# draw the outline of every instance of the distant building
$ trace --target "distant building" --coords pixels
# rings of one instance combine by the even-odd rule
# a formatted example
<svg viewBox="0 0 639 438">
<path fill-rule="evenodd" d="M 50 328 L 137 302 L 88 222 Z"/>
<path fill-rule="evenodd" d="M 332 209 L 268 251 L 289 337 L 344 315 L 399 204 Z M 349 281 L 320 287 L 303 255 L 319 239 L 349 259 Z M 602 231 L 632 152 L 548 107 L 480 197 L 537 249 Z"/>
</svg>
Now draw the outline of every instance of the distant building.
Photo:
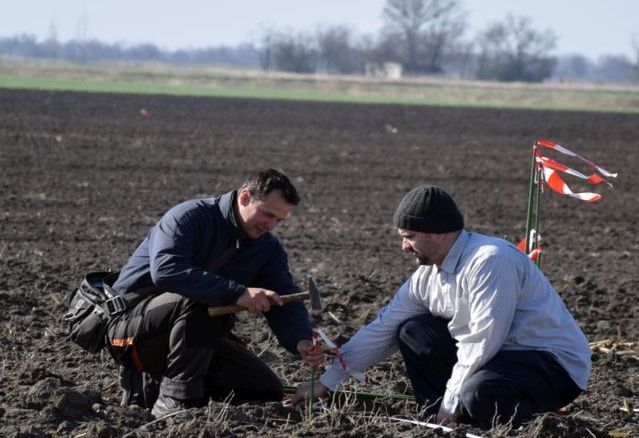
<svg viewBox="0 0 639 438">
<path fill-rule="evenodd" d="M 402 65 L 398 63 L 388 62 L 381 63 L 367 62 L 365 66 L 365 76 L 386 78 L 387 79 L 400 79 L 402 76 Z"/>
</svg>

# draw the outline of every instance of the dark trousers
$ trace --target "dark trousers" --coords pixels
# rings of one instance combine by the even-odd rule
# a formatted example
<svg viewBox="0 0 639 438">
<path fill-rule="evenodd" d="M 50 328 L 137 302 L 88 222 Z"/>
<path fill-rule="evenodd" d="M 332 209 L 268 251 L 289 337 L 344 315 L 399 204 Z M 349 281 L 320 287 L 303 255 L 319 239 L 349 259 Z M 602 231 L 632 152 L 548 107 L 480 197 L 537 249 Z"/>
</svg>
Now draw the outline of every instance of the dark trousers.
<svg viewBox="0 0 639 438">
<path fill-rule="evenodd" d="M 135 385 L 136 380 L 150 384 L 154 381 L 159 381 L 159 393 L 176 399 L 193 401 L 212 397 L 223 399 L 233 391 L 235 399 L 268 400 L 281 400 L 283 396 L 282 384 L 273 371 L 242 345 L 235 341 L 230 333 L 228 317 L 211 318 L 208 314 L 206 306 L 176 294 L 164 293 L 140 303 L 113 326 L 109 332 L 111 343 L 116 339 L 132 339 L 121 358 L 130 386 Z M 146 391 L 143 403 L 133 401 L 148 407 L 155 401 L 153 391 Z"/>
<path fill-rule="evenodd" d="M 465 382 L 460 391 L 461 421 L 476 423 L 489 429 L 494 423 L 503 424 L 510 422 L 516 427 L 532 419 L 534 413 L 554 411 L 564 406 L 578 396 L 581 391 L 550 353 L 531 350 L 500 351 Z M 447 328 L 448 321 L 428 314 L 411 318 L 402 323 L 398 332 L 399 345 L 417 401 L 429 416 L 438 412 L 448 379 L 457 360 L 457 347 Z"/>
</svg>

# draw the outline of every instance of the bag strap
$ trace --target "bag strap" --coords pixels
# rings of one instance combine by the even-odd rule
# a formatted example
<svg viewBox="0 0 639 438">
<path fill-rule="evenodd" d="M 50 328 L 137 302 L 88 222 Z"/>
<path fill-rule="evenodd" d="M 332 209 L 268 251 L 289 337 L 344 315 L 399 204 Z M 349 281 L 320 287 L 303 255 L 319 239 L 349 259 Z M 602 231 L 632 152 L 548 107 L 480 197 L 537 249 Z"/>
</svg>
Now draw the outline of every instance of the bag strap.
<svg viewBox="0 0 639 438">
<path fill-rule="evenodd" d="M 133 307 L 142 299 L 147 295 L 148 290 L 143 289 L 127 293 L 123 295 L 118 294 L 112 287 L 119 276 L 119 272 L 114 272 L 105 276 L 102 282 L 103 289 L 108 299 L 100 306 L 110 315 L 115 316 Z"/>
<path fill-rule="evenodd" d="M 215 272 L 225 265 L 239 249 L 239 239 L 236 239 L 234 244 L 230 244 L 228 248 L 223 252 L 219 258 L 211 260 L 207 266 L 207 271 Z"/>
</svg>

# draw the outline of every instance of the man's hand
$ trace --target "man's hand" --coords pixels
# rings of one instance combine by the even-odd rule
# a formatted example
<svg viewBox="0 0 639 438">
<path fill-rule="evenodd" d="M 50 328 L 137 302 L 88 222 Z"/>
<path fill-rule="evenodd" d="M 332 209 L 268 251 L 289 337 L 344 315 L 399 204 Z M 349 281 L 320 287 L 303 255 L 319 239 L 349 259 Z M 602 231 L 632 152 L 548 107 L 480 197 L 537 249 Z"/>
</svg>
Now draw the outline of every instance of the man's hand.
<svg viewBox="0 0 639 438">
<path fill-rule="evenodd" d="M 319 343 L 314 346 L 312 341 L 308 340 L 302 340 L 297 343 L 297 349 L 303 361 L 304 361 L 312 367 L 316 368 L 323 364 L 325 359 L 322 350 L 321 346 Z"/>
<path fill-rule="evenodd" d="M 297 390 L 294 396 L 284 401 L 284 406 L 296 406 L 300 404 L 308 401 L 309 394 L 310 390 L 310 382 L 305 382 L 298 386 Z M 328 388 L 327 388 L 317 380 L 314 386 L 314 398 L 316 399 L 324 396 L 328 392 Z"/>
<path fill-rule="evenodd" d="M 457 418 L 458 417 L 454 414 L 449 413 L 441 408 L 440 408 L 437 415 L 436 419 L 436 423 L 442 425 L 447 425 L 456 422 Z"/>
<path fill-rule="evenodd" d="M 250 287 L 237 299 L 236 304 L 245 307 L 250 313 L 264 313 L 269 311 L 272 305 L 276 305 L 281 306 L 283 303 L 280 296 L 275 292 L 267 289 Z"/>
</svg>

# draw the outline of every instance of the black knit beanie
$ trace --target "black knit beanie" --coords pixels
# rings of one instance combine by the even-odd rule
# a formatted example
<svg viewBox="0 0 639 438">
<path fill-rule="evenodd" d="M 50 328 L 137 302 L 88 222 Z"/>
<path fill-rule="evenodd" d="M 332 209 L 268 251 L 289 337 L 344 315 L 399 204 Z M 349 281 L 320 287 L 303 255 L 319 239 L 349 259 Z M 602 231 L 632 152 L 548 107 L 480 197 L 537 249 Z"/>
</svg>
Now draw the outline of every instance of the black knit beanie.
<svg viewBox="0 0 639 438">
<path fill-rule="evenodd" d="M 395 227 L 413 231 L 438 234 L 461 230 L 464 226 L 463 217 L 451 196 L 442 189 L 436 186 L 424 185 L 413 189 L 403 198 L 393 216 L 393 223 Z"/>
</svg>

